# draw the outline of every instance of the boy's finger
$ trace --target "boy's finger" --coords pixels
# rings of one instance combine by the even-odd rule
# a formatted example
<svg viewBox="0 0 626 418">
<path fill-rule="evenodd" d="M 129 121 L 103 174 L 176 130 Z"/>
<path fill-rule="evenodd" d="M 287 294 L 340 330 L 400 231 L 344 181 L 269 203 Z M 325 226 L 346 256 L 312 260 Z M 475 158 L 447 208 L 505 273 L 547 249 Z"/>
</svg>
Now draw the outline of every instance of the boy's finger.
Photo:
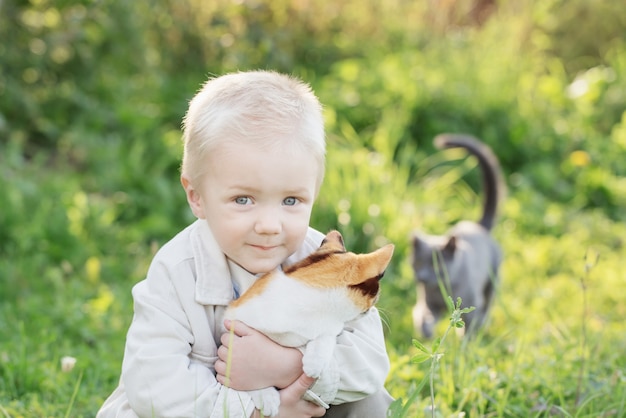
<svg viewBox="0 0 626 418">
<path fill-rule="evenodd" d="M 301 398 L 315 381 L 315 378 L 310 377 L 303 373 L 290 387 L 291 390 L 293 390 L 293 394 L 299 398 Z"/>
<path fill-rule="evenodd" d="M 235 335 L 239 336 L 243 336 L 248 335 L 251 333 L 251 328 L 250 328 L 242 322 L 236 320 L 232 321 L 228 320 L 224 320 L 224 324 L 227 330 L 230 331 L 232 326 Z"/>
<path fill-rule="evenodd" d="M 305 398 L 305 395 L 315 381 L 315 379 L 303 373 L 299 377 L 298 379 L 289 386 L 282 390 L 291 400 L 305 400 L 307 405 L 307 413 L 312 417 L 319 417 L 324 416 L 329 405 L 322 406 L 323 402 L 320 398 L 321 403 L 313 402 L 309 399 Z"/>
</svg>

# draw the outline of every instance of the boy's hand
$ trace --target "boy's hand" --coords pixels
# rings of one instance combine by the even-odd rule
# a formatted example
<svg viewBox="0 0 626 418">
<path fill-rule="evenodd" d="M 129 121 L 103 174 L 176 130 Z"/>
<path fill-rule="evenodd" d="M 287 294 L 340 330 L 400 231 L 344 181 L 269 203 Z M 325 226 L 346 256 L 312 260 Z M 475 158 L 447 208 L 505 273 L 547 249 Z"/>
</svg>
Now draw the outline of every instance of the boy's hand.
<svg viewBox="0 0 626 418">
<path fill-rule="evenodd" d="M 215 364 L 218 382 L 236 390 L 254 390 L 274 386 L 280 389 L 285 388 L 295 382 L 302 373 L 302 354 L 298 349 L 281 346 L 259 332 L 238 321 L 225 321 L 225 326 L 228 331 L 233 327 L 234 335 L 227 331 L 221 337 L 221 345 L 218 350 L 218 359 Z M 227 368 L 226 363 L 230 356 L 231 361 L 228 379 L 226 378 Z"/>
<path fill-rule="evenodd" d="M 302 418 L 321 417 L 325 415 L 326 409 L 311 402 L 305 401 L 302 398 L 309 387 L 314 383 L 314 379 L 302 373 L 297 380 L 287 387 L 279 391 L 281 402 L 279 412 L 276 418 L 286 417 L 291 418 Z"/>
</svg>

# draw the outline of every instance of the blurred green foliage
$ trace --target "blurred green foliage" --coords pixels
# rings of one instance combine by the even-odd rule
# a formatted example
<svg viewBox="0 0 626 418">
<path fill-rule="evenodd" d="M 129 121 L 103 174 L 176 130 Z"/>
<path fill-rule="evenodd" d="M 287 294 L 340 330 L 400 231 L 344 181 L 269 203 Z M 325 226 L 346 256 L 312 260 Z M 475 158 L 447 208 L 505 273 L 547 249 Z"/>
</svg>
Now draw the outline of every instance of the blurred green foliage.
<svg viewBox="0 0 626 418">
<path fill-rule="evenodd" d="M 388 386 L 396 396 L 424 374 L 408 363 L 411 338 L 410 310 L 415 290 L 407 260 L 409 231 L 418 228 L 439 234 L 459 218 L 475 219 L 480 208 L 480 185 L 474 161 L 455 151 L 434 152 L 431 138 L 442 132 L 468 132 L 488 142 L 500 159 L 510 189 L 496 233 L 507 254 L 501 301 L 494 311 L 492 338 L 464 353 L 467 364 L 442 364 L 442 412 L 464 411 L 473 415 L 525 416 L 551 413 L 550 404 L 569 405 L 576 394 L 560 386 L 577 374 L 576 317 L 570 311 L 584 251 L 595 247 L 603 261 L 595 270 L 604 280 L 591 284 L 592 332 L 603 332 L 604 346 L 593 347 L 606 364 L 595 363 L 592 386 L 604 393 L 609 383 L 624 383 L 624 372 L 610 375 L 609 369 L 624 370 L 624 357 L 610 348 L 624 342 L 617 321 L 625 316 L 623 296 L 614 289 L 623 284 L 624 224 L 626 217 L 626 9 L 620 1 L 590 0 L 428 2 L 358 0 L 212 0 L 123 2 L 111 0 L 1 0 L 0 9 L 0 327 L 0 409 L 7 415 L 91 416 L 118 380 L 125 331 L 132 314 L 129 288 L 144 275 L 155 249 L 193 219 L 179 185 L 180 125 L 189 100 L 207 77 L 230 71 L 264 68 L 291 73 L 311 83 L 325 107 L 329 145 L 327 176 L 311 223 L 320 230 L 339 228 L 353 251 L 363 251 L 392 240 L 397 246 L 380 304 L 386 321 L 393 372 Z M 58 369 L 59 358 L 68 354 L 78 357 L 83 375 L 78 396 L 70 403 L 78 379 Z M 572 362 L 550 378 L 532 366 L 551 363 L 562 354 Z M 619 413 L 626 409 L 601 397 L 586 404 L 591 416 L 601 402 Z M 533 358 L 527 345 L 538 346 Z"/>
</svg>

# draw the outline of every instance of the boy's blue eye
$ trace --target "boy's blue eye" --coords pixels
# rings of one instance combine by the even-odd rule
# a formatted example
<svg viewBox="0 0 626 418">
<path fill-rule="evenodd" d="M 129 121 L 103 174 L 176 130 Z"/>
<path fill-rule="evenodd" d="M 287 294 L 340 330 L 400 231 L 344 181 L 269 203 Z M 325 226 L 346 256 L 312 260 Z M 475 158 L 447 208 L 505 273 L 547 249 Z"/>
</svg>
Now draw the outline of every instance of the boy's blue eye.
<svg viewBox="0 0 626 418">
<path fill-rule="evenodd" d="M 283 200 L 283 204 L 287 206 L 293 206 L 297 203 L 297 199 L 294 197 L 288 197 Z"/>
<path fill-rule="evenodd" d="M 236 197 L 234 201 L 235 201 L 236 204 L 243 205 L 249 204 L 251 201 L 251 199 L 249 197 L 245 196 L 238 196 L 240 197 Z"/>
</svg>

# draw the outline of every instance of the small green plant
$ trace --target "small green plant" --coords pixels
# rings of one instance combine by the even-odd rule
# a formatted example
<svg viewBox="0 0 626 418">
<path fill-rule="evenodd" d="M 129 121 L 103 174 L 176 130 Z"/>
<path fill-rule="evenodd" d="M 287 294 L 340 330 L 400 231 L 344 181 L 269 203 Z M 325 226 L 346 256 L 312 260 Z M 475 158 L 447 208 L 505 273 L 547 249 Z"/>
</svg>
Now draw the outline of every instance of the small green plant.
<svg viewBox="0 0 626 418">
<path fill-rule="evenodd" d="M 448 295 L 446 299 L 446 303 L 451 313 L 449 325 L 442 336 L 435 339 L 429 348 L 416 339 L 412 340 L 413 346 L 418 349 L 418 353 L 412 357 L 412 363 L 419 364 L 430 361 L 430 368 L 428 373 L 416 388 L 412 392 L 406 403 L 403 405 L 402 399 L 398 399 L 389 407 L 388 416 L 394 418 L 403 418 L 407 416 L 410 406 L 416 399 L 427 380 L 429 381 L 430 391 L 430 405 L 431 417 L 435 417 L 436 410 L 435 403 L 434 378 L 437 366 L 444 353 L 441 348 L 449 333 L 453 329 L 460 329 L 466 327 L 461 315 L 474 311 L 475 307 L 461 308 L 462 300 L 459 296 L 455 304 L 452 297 Z"/>
<path fill-rule="evenodd" d="M 65 413 L 64 417 L 67 418 L 71 416 L 72 409 L 74 405 L 82 380 L 83 376 L 83 372 L 81 371 L 79 375 L 73 391 L 71 397 L 70 401 L 67 407 L 66 413 Z"/>
<path fill-rule="evenodd" d="M 588 343 L 588 332 L 587 328 L 588 324 L 588 303 L 587 284 L 591 270 L 599 262 L 599 254 L 595 253 L 595 258 L 592 258 L 587 250 L 584 257 L 585 262 L 584 269 L 584 275 L 580 277 L 580 282 L 582 294 L 583 312 L 582 311 L 581 328 L 580 347 L 581 365 L 579 371 L 577 383 L 575 402 L 578 407 L 582 400 L 583 380 L 586 374 Z"/>
</svg>

